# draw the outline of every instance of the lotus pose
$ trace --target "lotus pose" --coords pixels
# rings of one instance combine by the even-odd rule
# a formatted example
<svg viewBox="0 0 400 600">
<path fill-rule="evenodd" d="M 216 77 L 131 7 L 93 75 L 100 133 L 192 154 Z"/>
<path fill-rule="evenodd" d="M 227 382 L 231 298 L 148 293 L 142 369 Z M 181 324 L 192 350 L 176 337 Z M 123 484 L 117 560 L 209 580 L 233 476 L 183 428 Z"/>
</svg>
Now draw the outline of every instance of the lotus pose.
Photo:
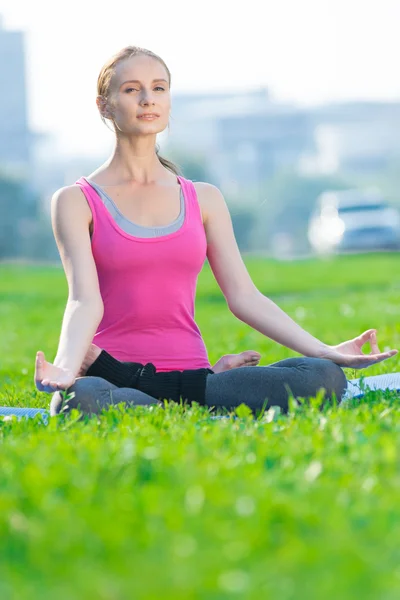
<svg viewBox="0 0 400 600">
<path fill-rule="evenodd" d="M 61 410 L 60 390 L 74 391 L 72 404 L 89 413 L 122 401 L 132 405 L 154 403 L 156 399 L 180 399 L 198 402 L 207 406 L 232 408 L 245 401 L 253 410 L 277 404 L 287 411 L 289 397 L 310 397 L 325 388 L 325 398 L 341 398 L 348 383 L 341 367 L 363 368 L 393 356 L 398 350 L 379 352 L 375 329 L 368 330 L 349 341 L 329 346 L 305 331 L 272 301 L 258 290 L 249 275 L 237 246 L 228 209 L 220 190 L 207 183 L 191 181 L 181 176 L 175 165 L 159 155 L 155 137 L 168 126 L 171 107 L 171 76 L 165 62 L 151 51 L 127 46 L 104 65 L 98 78 L 97 106 L 102 119 L 111 123 L 115 133 L 115 148 L 107 161 L 87 177 L 57 191 L 52 198 L 52 224 L 69 287 L 69 291 L 55 363 L 47 362 L 42 352 L 37 352 L 35 378 L 38 389 L 54 393 L 51 403 L 52 415 Z M 211 369 L 203 338 L 194 317 L 196 282 L 206 258 L 225 297 L 229 310 L 241 321 L 275 341 L 303 355 L 266 366 L 256 366 L 261 355 L 254 351 L 224 357 Z M 371 343 L 371 353 L 363 354 L 363 345 Z"/>
</svg>

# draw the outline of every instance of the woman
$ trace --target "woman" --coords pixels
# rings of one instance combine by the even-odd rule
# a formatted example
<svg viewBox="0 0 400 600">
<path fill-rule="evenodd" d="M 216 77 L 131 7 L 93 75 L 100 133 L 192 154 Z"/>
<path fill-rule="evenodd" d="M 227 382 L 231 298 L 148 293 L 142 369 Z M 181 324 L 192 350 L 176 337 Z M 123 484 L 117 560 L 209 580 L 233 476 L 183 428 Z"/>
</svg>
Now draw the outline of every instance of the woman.
<svg viewBox="0 0 400 600">
<path fill-rule="evenodd" d="M 326 398 L 340 398 L 347 383 L 341 367 L 363 368 L 393 356 L 397 350 L 380 353 L 375 330 L 369 330 L 349 341 L 330 347 L 305 331 L 255 287 L 242 260 L 236 243 L 228 210 L 222 195 L 216 187 L 205 183 L 193 183 L 179 176 L 173 164 L 158 155 L 155 136 L 167 127 L 171 107 L 169 70 L 162 59 L 150 51 L 128 46 L 109 60 L 99 74 L 97 103 L 102 119 L 112 121 L 116 137 L 113 155 L 90 176 L 56 192 L 52 200 L 52 224 L 69 286 L 69 295 L 62 326 L 58 350 L 54 364 L 48 363 L 40 351 L 37 356 L 35 379 L 37 388 L 48 392 L 67 389 L 75 393 L 74 403 L 84 412 L 91 412 L 115 402 L 125 401 L 131 404 L 153 404 L 155 398 L 135 385 L 142 375 L 147 385 L 156 376 L 167 378 L 179 373 L 187 388 L 191 388 L 190 377 L 202 374 L 196 381 L 201 390 L 195 393 L 194 385 L 185 398 L 198 399 L 207 406 L 231 408 L 245 401 L 253 410 L 274 404 L 287 411 L 289 392 L 295 397 L 314 396 L 320 388 L 326 389 Z M 206 256 L 232 313 L 240 320 L 272 339 L 302 354 L 304 358 L 291 358 L 266 367 L 243 366 L 212 373 L 203 339 L 194 319 L 194 303 L 197 278 Z M 119 367 L 136 370 L 132 386 L 117 386 L 89 369 L 86 377 L 79 377 L 94 349 L 91 342 L 105 351 L 91 359 L 102 374 Z M 60 393 L 52 398 L 52 414 L 59 411 L 61 403 Z M 366 341 L 371 343 L 371 353 L 365 356 L 361 350 Z M 242 356 L 233 367 L 243 364 Z"/>
</svg>

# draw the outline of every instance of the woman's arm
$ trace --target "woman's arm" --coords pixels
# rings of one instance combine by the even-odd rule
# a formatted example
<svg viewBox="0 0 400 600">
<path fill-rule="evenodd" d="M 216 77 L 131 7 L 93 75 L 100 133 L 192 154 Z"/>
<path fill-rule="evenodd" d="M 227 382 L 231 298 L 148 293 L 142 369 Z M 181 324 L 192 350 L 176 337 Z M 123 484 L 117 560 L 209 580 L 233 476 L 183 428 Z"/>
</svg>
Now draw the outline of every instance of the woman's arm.
<svg viewBox="0 0 400 600">
<path fill-rule="evenodd" d="M 63 318 L 58 348 L 54 363 L 54 367 L 71 372 L 75 378 L 103 315 L 103 305 L 100 293 L 97 272 L 91 248 L 89 228 L 91 220 L 91 212 L 86 200 L 78 186 L 70 186 L 57 191 L 52 198 L 51 208 L 52 224 L 55 238 L 68 283 L 68 298 Z"/>
<path fill-rule="evenodd" d="M 207 256 L 212 270 L 231 311 L 236 317 L 264 335 L 289 348 L 309 357 L 325 357 L 345 366 L 367 366 L 367 357 L 362 354 L 361 347 L 373 335 L 371 330 L 354 339 L 339 346 L 329 346 L 305 331 L 271 300 L 260 292 L 253 282 L 242 259 L 235 237 L 228 208 L 220 190 L 209 184 L 197 183 L 196 188 L 202 212 L 207 239 Z M 368 355 L 369 365 L 394 355 L 396 351 L 379 353 L 375 339 L 372 355 Z"/>
<path fill-rule="evenodd" d="M 202 183 L 196 185 L 204 217 L 204 223 L 207 239 L 207 255 L 211 268 L 220 287 L 225 297 L 230 310 L 237 318 L 273 340 L 306 356 L 319 356 L 326 350 L 327 346 L 304 330 L 271 300 L 262 294 L 256 287 L 249 274 L 242 258 L 235 238 L 231 219 L 227 205 L 220 191 L 214 186 Z"/>
</svg>

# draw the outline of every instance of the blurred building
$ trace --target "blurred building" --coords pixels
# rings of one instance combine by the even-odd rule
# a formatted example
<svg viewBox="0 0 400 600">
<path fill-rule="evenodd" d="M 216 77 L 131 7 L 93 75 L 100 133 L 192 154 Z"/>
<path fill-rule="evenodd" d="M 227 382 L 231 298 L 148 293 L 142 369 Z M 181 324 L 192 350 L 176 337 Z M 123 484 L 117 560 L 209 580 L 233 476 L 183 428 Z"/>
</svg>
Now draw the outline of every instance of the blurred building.
<svg viewBox="0 0 400 600">
<path fill-rule="evenodd" d="M 249 198 L 248 191 L 252 189 L 252 197 L 257 200 L 257 189 L 262 189 L 263 182 L 276 172 L 284 170 L 310 175 L 320 175 L 344 173 L 360 174 L 383 170 L 400 157 L 400 102 L 353 102 L 330 104 L 310 108 L 278 103 L 271 99 L 266 88 L 252 91 L 206 94 L 180 94 L 173 98 L 171 130 L 165 143 L 170 150 L 184 156 L 191 155 L 205 162 L 213 182 L 232 195 L 237 195 L 246 190 L 246 204 Z"/>
<path fill-rule="evenodd" d="M 34 139 L 28 125 L 25 68 L 24 33 L 17 31 L 8 31 L 3 28 L 0 15 L 0 151 L 0 168 L 16 175 L 26 176 L 29 170 L 32 147 Z"/>
<path fill-rule="evenodd" d="M 313 109 L 310 121 L 314 130 L 315 152 L 304 156 L 301 163 L 304 171 L 311 173 L 326 173 L 347 172 L 361 174 L 383 170 L 389 168 L 391 164 L 400 159 L 400 102 L 349 102 L 343 103 L 329 104 Z"/>
<path fill-rule="evenodd" d="M 233 195 L 239 194 L 242 190 L 252 188 L 254 199 L 257 199 L 257 190 L 262 184 L 275 170 L 291 168 L 299 163 L 300 158 L 305 151 L 312 152 L 314 148 L 313 130 L 309 122 L 309 115 L 303 110 L 291 105 L 279 104 L 271 100 L 268 89 L 262 88 L 254 90 L 237 92 L 205 94 L 180 94 L 173 98 L 171 131 L 166 142 L 171 150 L 200 157 L 206 162 L 210 176 L 214 183 Z"/>
<path fill-rule="evenodd" d="M 217 129 L 219 144 L 219 151 L 214 163 L 220 170 L 220 183 L 224 188 L 237 193 L 247 188 L 252 188 L 256 199 L 258 188 L 277 171 L 296 169 L 301 157 L 306 150 L 311 151 L 314 146 L 313 131 L 309 124 L 309 116 L 303 111 L 291 106 L 276 104 L 272 103 L 248 113 L 233 115 L 223 115 L 217 121 Z"/>
</svg>

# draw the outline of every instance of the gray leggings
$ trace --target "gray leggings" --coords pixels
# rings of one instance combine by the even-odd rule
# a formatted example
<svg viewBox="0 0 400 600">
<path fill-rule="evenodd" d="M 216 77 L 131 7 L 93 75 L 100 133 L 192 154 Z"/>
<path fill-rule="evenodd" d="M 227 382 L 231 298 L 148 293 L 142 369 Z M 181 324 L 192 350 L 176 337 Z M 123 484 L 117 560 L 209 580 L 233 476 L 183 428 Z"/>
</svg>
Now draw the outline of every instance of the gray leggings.
<svg viewBox="0 0 400 600">
<path fill-rule="evenodd" d="M 209 407 L 232 409 L 245 402 L 255 413 L 264 407 L 268 408 L 273 405 L 280 406 L 283 412 L 287 412 L 290 392 L 296 398 L 300 397 L 305 398 L 314 396 L 323 387 L 326 391 L 325 398 L 330 400 L 334 394 L 339 403 L 347 385 L 347 380 L 341 368 L 328 359 L 302 358 L 289 358 L 267 366 L 249 367 L 241 367 L 218 373 L 208 375 L 206 383 L 205 404 Z M 156 399 L 138 390 L 129 388 L 119 388 L 103 379 L 96 377 L 83 377 L 77 379 L 73 386 L 69 387 L 68 393 L 75 392 L 75 397 L 68 402 L 68 409 L 78 408 L 85 414 L 97 413 L 111 405 L 123 402 L 129 405 L 149 405 L 157 403 Z M 59 413 L 62 406 L 62 397 L 57 391 L 52 398 L 50 409 L 52 415 Z"/>
</svg>

